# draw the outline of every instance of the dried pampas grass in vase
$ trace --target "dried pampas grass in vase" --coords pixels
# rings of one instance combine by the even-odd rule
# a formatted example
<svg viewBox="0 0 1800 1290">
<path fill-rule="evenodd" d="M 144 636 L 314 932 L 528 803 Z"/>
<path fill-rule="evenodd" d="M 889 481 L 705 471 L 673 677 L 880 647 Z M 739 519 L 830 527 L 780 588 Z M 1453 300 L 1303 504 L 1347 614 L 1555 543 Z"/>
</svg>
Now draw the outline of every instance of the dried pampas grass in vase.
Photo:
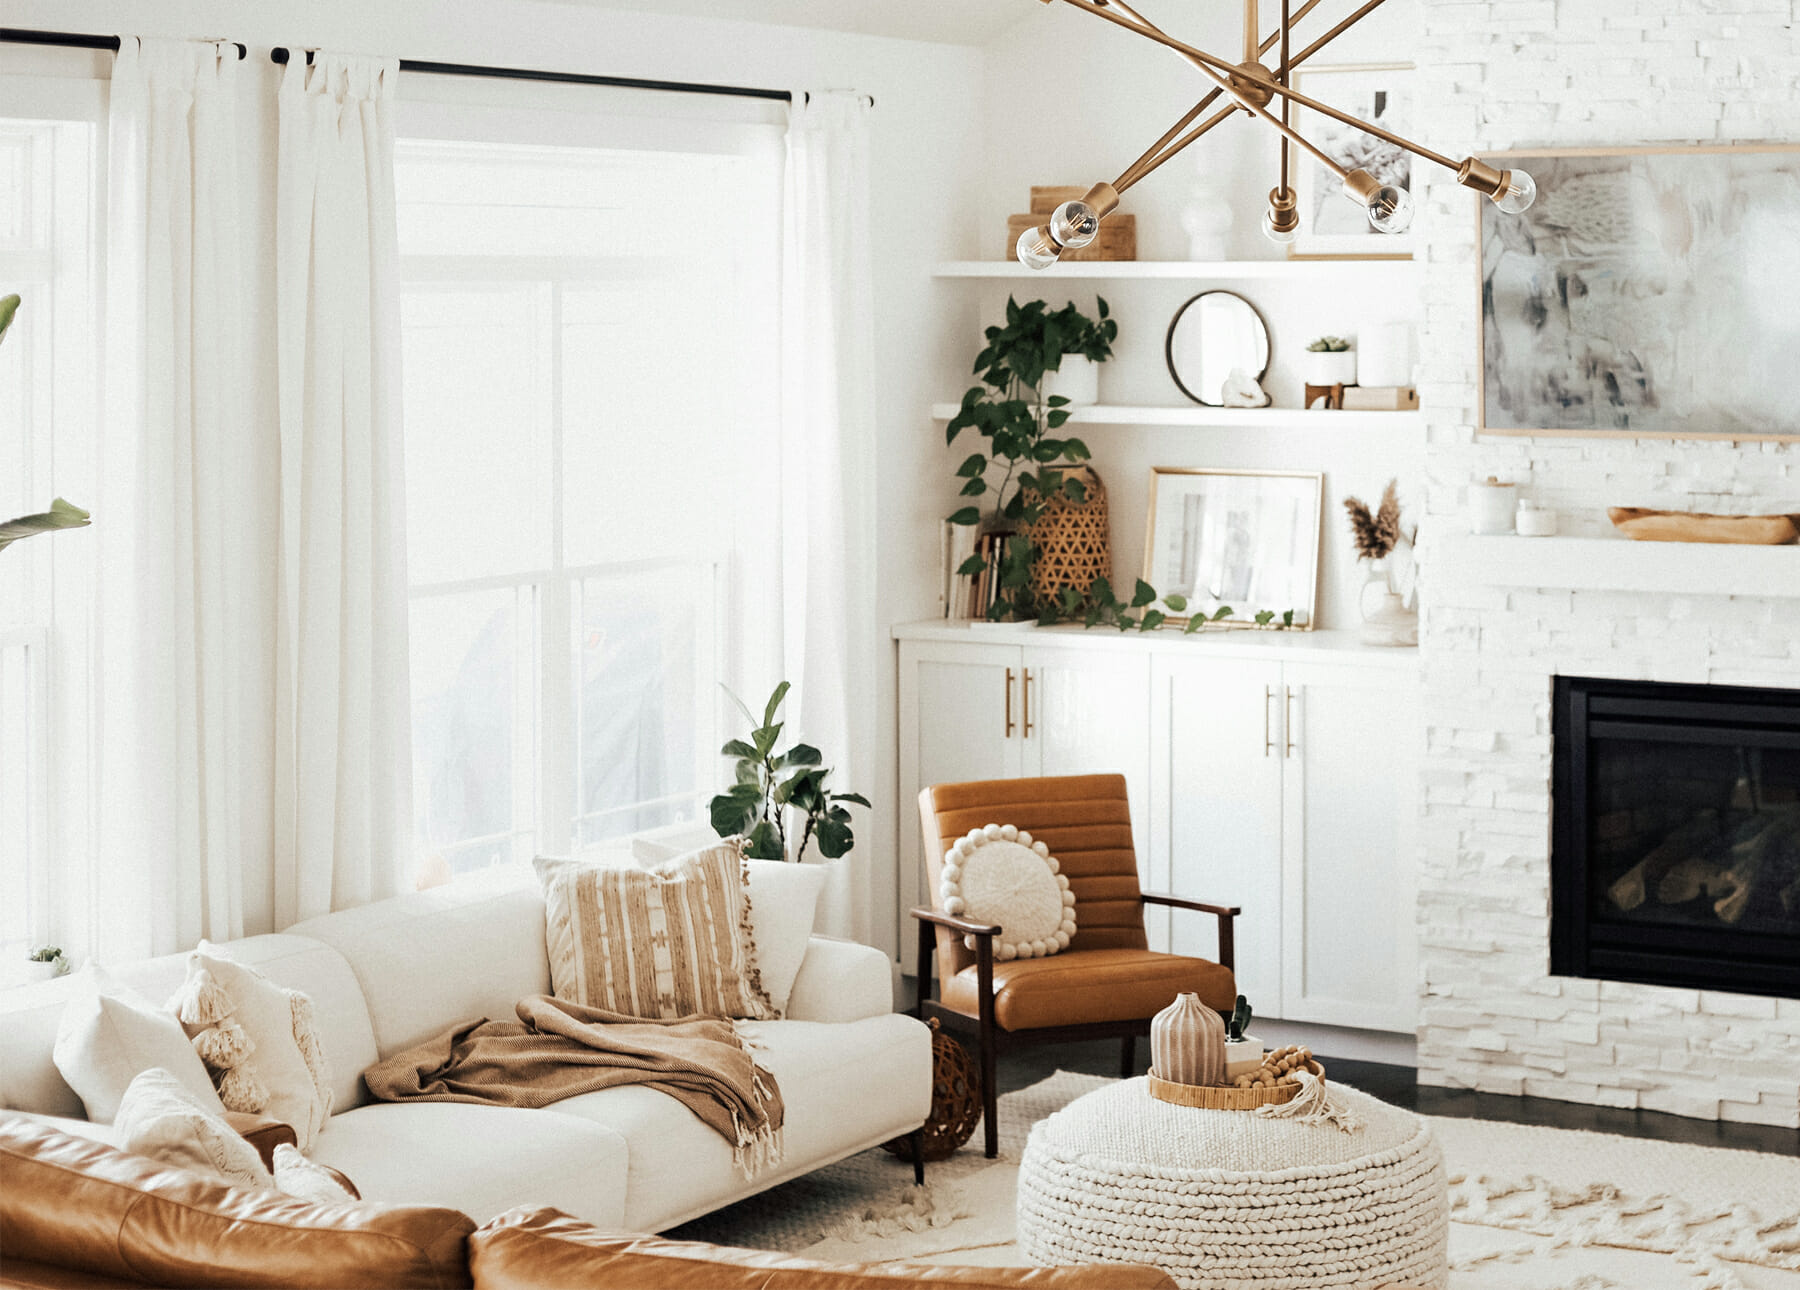
<svg viewBox="0 0 1800 1290">
<path fill-rule="evenodd" d="M 1406 603 L 1393 584 L 1388 559 L 1404 540 L 1410 545 L 1410 538 L 1402 532 L 1396 480 L 1390 480 L 1373 512 L 1360 498 L 1346 496 L 1344 503 L 1359 561 L 1371 562 L 1366 579 L 1357 592 L 1357 601 L 1362 620 L 1362 639 L 1371 644 L 1398 646 L 1417 645 L 1417 614 Z"/>
</svg>

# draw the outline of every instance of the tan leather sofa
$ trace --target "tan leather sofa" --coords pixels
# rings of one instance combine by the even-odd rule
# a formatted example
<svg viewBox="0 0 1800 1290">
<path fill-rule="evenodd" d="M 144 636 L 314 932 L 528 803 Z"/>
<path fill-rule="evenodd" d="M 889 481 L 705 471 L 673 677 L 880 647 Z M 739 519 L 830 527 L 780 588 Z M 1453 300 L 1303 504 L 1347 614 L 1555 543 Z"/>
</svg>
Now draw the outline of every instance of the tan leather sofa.
<svg viewBox="0 0 1800 1290">
<path fill-rule="evenodd" d="M 1038 1290 L 1174 1290 L 1174 1281 L 1154 1268 L 1118 1265 L 1057 1269 L 988 1269 L 909 1264 L 832 1265 L 763 1251 L 740 1250 L 606 1231 L 550 1208 L 519 1208 L 480 1226 L 456 1209 L 358 1202 L 329 1207 L 228 1185 L 24 1119 L 0 1117 L 0 1286 L 13 1290 L 100 1290 L 121 1287 L 331 1287 L 340 1290 L 475 1287 L 479 1290 L 558 1290 L 600 1286 L 618 1290 L 890 1290 L 905 1286 L 1032 1287 Z"/>
</svg>

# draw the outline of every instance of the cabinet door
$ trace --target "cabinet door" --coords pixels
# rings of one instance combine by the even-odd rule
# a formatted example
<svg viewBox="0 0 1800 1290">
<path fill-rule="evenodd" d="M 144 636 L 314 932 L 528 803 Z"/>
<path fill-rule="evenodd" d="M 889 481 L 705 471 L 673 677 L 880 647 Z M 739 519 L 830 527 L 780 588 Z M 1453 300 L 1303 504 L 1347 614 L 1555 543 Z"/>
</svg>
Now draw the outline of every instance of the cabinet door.
<svg viewBox="0 0 1800 1290">
<path fill-rule="evenodd" d="M 1212 903 L 1242 906 L 1235 927 L 1237 984 L 1262 1016 L 1282 1016 L 1282 875 L 1281 871 L 1282 773 L 1278 664 L 1256 660 L 1162 657 L 1156 660 L 1154 690 L 1159 797 L 1157 850 L 1166 856 L 1172 893 Z M 1216 921 L 1211 917 L 1178 910 L 1168 917 L 1168 947 L 1175 952 L 1217 958 Z"/>
<path fill-rule="evenodd" d="M 1414 902 L 1420 718 L 1415 677 L 1372 668 L 1323 664 L 1288 664 L 1283 671 L 1291 753 L 1284 762 L 1284 1017 L 1295 1020 L 1395 1031 L 1413 1031 L 1416 1017 Z"/>
<path fill-rule="evenodd" d="M 1149 887 L 1150 749 L 1150 657 L 1143 651 L 1029 648 L 1024 651 L 1023 725 L 1025 775 L 1052 776 L 1119 772 L 1126 777 L 1141 884 Z"/>
<path fill-rule="evenodd" d="M 908 909 L 929 902 L 917 801 L 921 789 L 936 783 L 1019 777 L 1023 773 L 1022 652 L 1017 646 L 926 642 L 901 643 L 899 688 L 900 776 L 898 878 L 902 962 L 906 971 L 915 970 L 917 932 Z"/>
</svg>

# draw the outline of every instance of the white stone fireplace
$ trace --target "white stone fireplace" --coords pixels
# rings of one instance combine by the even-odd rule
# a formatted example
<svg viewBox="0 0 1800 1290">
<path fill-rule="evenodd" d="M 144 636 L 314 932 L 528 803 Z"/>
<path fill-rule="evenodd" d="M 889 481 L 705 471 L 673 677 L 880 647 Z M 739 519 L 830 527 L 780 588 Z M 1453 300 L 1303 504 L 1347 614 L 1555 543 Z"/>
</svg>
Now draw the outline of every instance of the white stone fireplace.
<svg viewBox="0 0 1800 1290">
<path fill-rule="evenodd" d="M 1428 427 L 1422 638 L 1427 743 L 1418 916 L 1422 994 L 1417 1060 L 1422 1083 L 1800 1128 L 1800 1000 L 1551 976 L 1550 970 L 1551 693 L 1555 675 L 1800 688 L 1800 548 L 1715 548 L 1628 542 L 1612 537 L 1604 509 L 1613 504 L 1734 512 L 1800 509 L 1800 444 L 1476 436 L 1478 366 L 1474 224 L 1468 193 L 1430 174 L 1421 226 L 1426 308 L 1419 389 Z M 1424 0 L 1418 101 L 1432 103 L 1426 142 L 1491 150 L 1518 147 L 1800 139 L 1800 28 L 1792 2 L 1725 0 L 1702 13 L 1677 4 L 1575 5 L 1544 0 Z M 1564 538 L 1463 538 L 1467 483 L 1491 475 L 1518 482 L 1523 493 L 1560 511 Z"/>
</svg>

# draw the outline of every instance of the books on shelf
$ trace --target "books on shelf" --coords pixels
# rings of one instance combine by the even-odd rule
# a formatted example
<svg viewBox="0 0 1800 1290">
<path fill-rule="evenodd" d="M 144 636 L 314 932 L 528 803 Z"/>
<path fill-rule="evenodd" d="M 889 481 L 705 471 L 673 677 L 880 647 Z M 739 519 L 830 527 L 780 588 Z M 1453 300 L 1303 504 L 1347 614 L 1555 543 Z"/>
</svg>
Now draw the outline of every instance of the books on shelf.
<svg viewBox="0 0 1800 1290">
<path fill-rule="evenodd" d="M 941 616 L 952 620 L 985 619 L 998 594 L 996 570 L 1002 545 L 1008 535 L 1001 533 L 978 533 L 975 526 L 950 524 L 947 520 L 941 523 L 940 545 L 943 573 L 939 599 Z M 978 574 L 962 574 L 957 572 L 970 557 L 980 555 L 986 567 Z"/>
</svg>

